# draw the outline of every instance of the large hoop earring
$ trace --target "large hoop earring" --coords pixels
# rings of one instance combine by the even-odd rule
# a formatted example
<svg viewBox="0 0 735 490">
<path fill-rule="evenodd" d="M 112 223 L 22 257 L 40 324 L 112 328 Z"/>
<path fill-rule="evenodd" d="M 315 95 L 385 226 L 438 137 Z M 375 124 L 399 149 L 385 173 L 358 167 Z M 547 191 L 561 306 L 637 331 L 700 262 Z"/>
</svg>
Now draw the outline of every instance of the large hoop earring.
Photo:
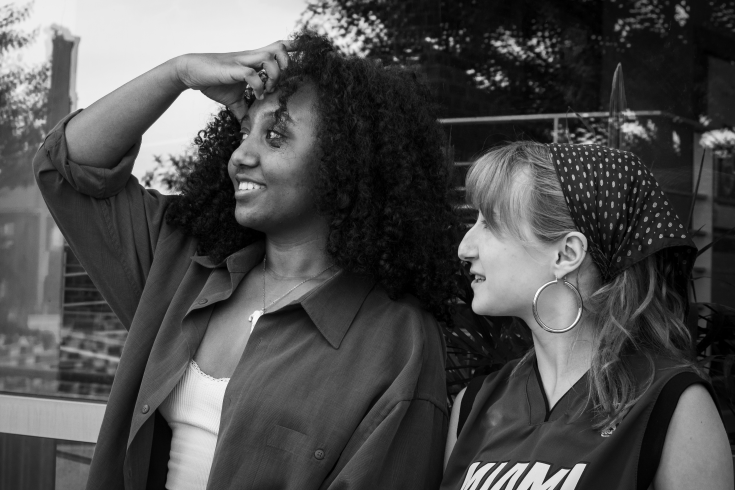
<svg viewBox="0 0 735 490">
<path fill-rule="evenodd" d="M 562 279 L 562 283 L 574 292 L 577 300 L 578 310 L 576 318 L 571 325 L 561 329 L 555 329 L 548 326 L 541 319 L 538 310 L 537 302 L 542 292 L 547 288 L 560 282 L 559 278 L 554 278 L 556 279 L 543 285 L 537 290 L 532 303 L 532 308 L 534 317 L 538 324 L 546 331 L 552 333 L 563 333 L 571 330 L 578 324 L 581 319 L 583 308 L 583 302 L 582 297 L 578 289 L 572 284 L 564 279 Z"/>
</svg>

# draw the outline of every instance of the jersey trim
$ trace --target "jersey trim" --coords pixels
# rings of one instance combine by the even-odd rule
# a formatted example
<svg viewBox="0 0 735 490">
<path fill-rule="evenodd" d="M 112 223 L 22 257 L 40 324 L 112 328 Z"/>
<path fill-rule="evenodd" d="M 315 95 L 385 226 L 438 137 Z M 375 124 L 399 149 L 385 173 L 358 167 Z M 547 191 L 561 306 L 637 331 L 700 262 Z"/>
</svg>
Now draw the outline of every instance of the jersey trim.
<svg viewBox="0 0 735 490">
<path fill-rule="evenodd" d="M 672 377 L 666 384 L 659 394 L 649 418 L 643 438 L 639 458 L 637 477 L 637 490 L 647 490 L 652 482 L 659 465 L 665 440 L 670 422 L 681 395 L 688 387 L 694 384 L 702 384 L 707 388 L 711 396 L 716 400 L 715 396 L 709 384 L 694 372 L 682 372 Z"/>
<path fill-rule="evenodd" d="M 488 375 L 483 375 L 473 378 L 470 382 L 467 387 L 461 402 L 456 435 L 458 437 L 469 415 L 476 397 Z"/>
</svg>

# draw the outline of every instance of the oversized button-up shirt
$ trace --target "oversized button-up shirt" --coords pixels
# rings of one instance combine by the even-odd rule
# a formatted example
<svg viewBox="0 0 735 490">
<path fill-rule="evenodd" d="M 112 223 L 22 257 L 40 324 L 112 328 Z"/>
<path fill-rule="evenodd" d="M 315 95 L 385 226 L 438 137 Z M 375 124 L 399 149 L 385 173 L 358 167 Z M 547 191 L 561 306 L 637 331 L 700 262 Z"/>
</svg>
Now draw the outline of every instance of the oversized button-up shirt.
<svg viewBox="0 0 735 490">
<path fill-rule="evenodd" d="M 343 272 L 299 301 L 260 318 L 226 390 L 217 444 L 208 484 L 208 489 L 429 489 L 439 487 L 447 422 L 443 342 L 438 323 L 410 297 L 392 301 L 372 277 Z M 263 243 L 251 244 L 218 264 L 196 255 L 197 241 L 165 221 L 166 209 L 175 197 L 144 189 L 131 174 L 138 144 L 111 170 L 77 164 L 67 157 L 64 129 L 69 116 L 50 133 L 34 159 L 35 176 L 51 213 L 88 274 L 129 332 L 111 391 L 86 488 L 99 490 L 163 488 L 170 445 L 170 429 L 157 410 L 183 374 L 205 334 L 214 304 L 228 299 L 248 271 L 263 260 Z"/>
</svg>

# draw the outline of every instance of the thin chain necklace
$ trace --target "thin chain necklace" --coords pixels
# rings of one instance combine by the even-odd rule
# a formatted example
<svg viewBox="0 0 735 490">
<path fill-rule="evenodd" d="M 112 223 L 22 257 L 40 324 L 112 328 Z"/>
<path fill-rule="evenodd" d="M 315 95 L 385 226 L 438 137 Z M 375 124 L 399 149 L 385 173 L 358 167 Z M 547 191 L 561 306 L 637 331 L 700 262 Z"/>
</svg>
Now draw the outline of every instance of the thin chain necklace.
<svg viewBox="0 0 735 490">
<path fill-rule="evenodd" d="M 270 303 L 266 307 L 265 297 L 266 283 L 265 285 L 266 263 L 267 256 L 264 256 L 263 265 L 263 286 L 262 290 L 263 304 L 263 309 L 253 311 L 249 317 L 249 321 L 251 324 L 250 329 L 251 333 L 258 320 L 265 312 L 269 308 L 285 297 L 293 291 L 305 283 L 314 279 L 333 267 L 336 264 L 333 264 L 314 275 L 304 280 L 292 288 L 283 295 Z"/>
</svg>

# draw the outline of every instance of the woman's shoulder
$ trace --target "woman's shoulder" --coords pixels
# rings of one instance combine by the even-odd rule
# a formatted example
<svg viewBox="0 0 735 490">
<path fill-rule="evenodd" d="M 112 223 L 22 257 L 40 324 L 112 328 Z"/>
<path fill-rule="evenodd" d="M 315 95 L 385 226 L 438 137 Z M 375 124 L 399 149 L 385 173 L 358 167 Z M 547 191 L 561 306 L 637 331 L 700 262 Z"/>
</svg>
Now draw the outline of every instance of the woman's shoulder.
<svg viewBox="0 0 735 490">
<path fill-rule="evenodd" d="M 704 383 L 706 380 L 701 375 L 692 362 L 683 359 L 679 359 L 659 354 L 652 353 L 646 354 L 640 352 L 629 357 L 629 364 L 633 376 L 637 384 L 644 386 L 649 384 L 664 386 L 673 378 L 678 377 L 691 377 L 700 378 Z"/>
<path fill-rule="evenodd" d="M 365 299 L 361 312 L 380 322 L 391 324 L 399 323 L 408 328 L 429 325 L 434 326 L 439 324 L 434 316 L 422 306 L 420 301 L 413 294 L 404 294 L 396 298 L 391 298 L 385 288 L 378 282 L 374 286 Z"/>
<path fill-rule="evenodd" d="M 519 363 L 524 359 L 520 358 L 506 363 L 497 370 L 487 374 L 474 376 L 467 385 L 460 393 L 454 403 L 459 404 L 456 419 L 456 435 L 458 436 L 467 420 L 474 404 L 479 395 L 483 400 L 492 396 L 500 387 L 505 385 L 510 382 L 510 377 L 518 374 L 525 368 L 529 368 L 531 362 L 527 360 L 519 366 Z"/>
<path fill-rule="evenodd" d="M 519 358 L 507 362 L 494 371 L 486 374 L 482 374 L 474 376 L 467 385 L 467 392 L 472 392 L 467 401 L 471 404 L 469 398 L 473 400 L 479 395 L 484 397 L 489 395 L 500 387 L 508 384 L 517 379 L 526 379 L 526 376 L 532 368 L 533 360 L 525 358 Z"/>
<path fill-rule="evenodd" d="M 349 328 L 348 337 L 363 348 L 373 344 L 380 347 L 380 351 L 394 362 L 400 363 L 409 359 L 434 359 L 443 362 L 446 350 L 442 328 L 433 315 L 422 307 L 421 303 L 412 295 L 405 294 L 397 298 L 390 298 L 385 289 L 377 282 L 366 295 Z M 424 353 L 417 357 L 418 352 Z"/>
</svg>

